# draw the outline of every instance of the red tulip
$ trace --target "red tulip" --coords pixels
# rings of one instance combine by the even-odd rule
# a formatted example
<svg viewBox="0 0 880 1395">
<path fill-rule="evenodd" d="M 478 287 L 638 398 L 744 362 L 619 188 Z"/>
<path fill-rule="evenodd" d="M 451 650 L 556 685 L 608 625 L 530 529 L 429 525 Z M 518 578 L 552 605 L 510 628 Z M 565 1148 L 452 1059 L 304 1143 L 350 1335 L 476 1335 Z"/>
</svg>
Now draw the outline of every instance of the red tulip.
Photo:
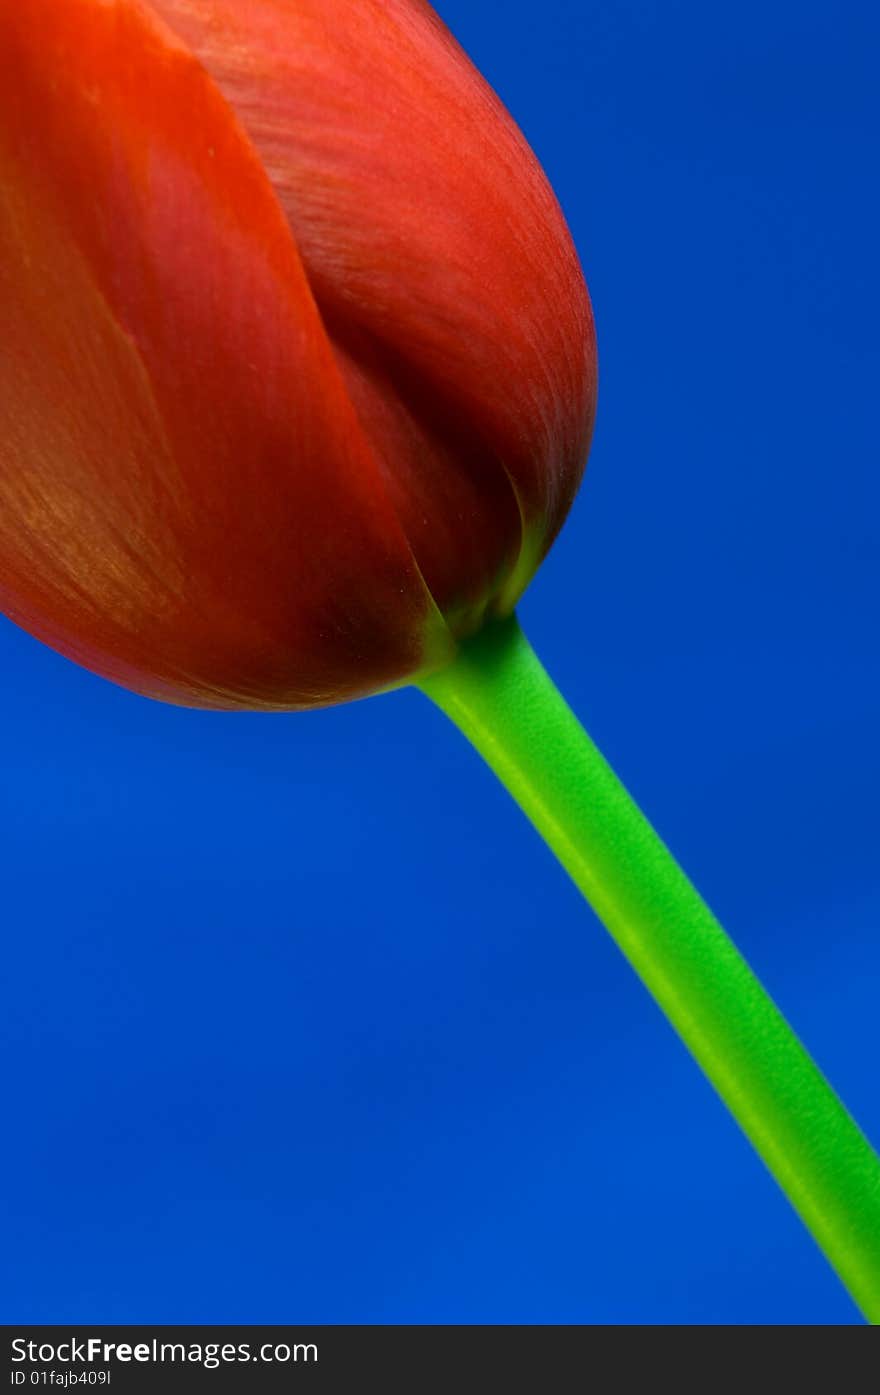
<svg viewBox="0 0 880 1395">
<path fill-rule="evenodd" d="M 92 669 L 147 695 L 196 706 L 290 708 L 326 704 L 396 685 L 441 662 L 489 615 L 509 612 L 559 529 L 576 490 L 589 442 L 595 398 L 595 349 L 588 297 L 562 215 L 533 155 L 505 110 L 424 0 L 127 0 L 0 0 L 0 605 L 22 626 Z"/>
<path fill-rule="evenodd" d="M 569 510 L 588 448 L 595 402 L 595 342 L 587 293 L 560 210 L 523 137 L 424 0 L 0 0 L 0 605 L 29 630 L 104 675 L 154 697 L 206 707 L 291 708 L 327 704 L 414 680 L 474 742 L 559 857 L 732 1110 L 870 1320 L 880 1321 L 880 1161 L 706 906 L 562 700 L 510 613 Z"/>
</svg>

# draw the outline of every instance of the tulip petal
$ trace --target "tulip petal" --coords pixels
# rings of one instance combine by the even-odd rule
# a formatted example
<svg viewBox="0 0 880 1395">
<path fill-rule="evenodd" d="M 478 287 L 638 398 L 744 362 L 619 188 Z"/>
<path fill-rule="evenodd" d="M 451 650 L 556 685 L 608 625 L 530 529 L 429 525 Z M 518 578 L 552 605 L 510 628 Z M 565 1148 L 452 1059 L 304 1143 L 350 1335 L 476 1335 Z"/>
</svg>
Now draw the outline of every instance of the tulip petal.
<svg viewBox="0 0 880 1395">
<path fill-rule="evenodd" d="M 310 281 L 365 428 L 385 461 L 396 506 L 430 588 L 444 611 L 476 603 L 488 583 L 499 609 L 512 604 L 557 532 L 579 484 L 592 430 L 596 381 L 594 330 L 586 287 L 561 213 L 539 165 L 510 117 L 429 6 L 420 0 L 347 0 L 342 11 L 319 0 L 154 0 L 155 7 L 199 57 L 231 102 L 265 163 L 294 231 Z M 471 595 L 458 594 L 462 575 L 472 577 Z"/>
<path fill-rule="evenodd" d="M 90 667 L 141 691 L 191 705 L 293 707 L 336 701 L 403 681 L 448 642 L 338 368 L 285 217 L 260 160 L 216 84 L 149 6 L 134 0 L 32 0 L 0 6 L 0 604 L 25 627 Z"/>
</svg>

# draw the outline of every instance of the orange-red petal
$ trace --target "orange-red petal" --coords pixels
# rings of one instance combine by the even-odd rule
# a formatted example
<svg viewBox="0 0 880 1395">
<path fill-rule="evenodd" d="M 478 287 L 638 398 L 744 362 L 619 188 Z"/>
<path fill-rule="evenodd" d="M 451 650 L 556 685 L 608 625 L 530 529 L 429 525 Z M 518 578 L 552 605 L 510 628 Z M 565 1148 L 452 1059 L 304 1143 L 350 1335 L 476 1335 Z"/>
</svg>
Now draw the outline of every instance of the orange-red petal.
<svg viewBox="0 0 880 1395">
<path fill-rule="evenodd" d="M 150 7 L 135 0 L 30 0 L 0 7 L 0 604 L 28 629 L 102 673 L 146 693 L 200 705 L 285 707 L 335 701 L 400 681 L 419 667 L 427 644 L 443 642 L 435 613 L 338 369 L 293 239 L 263 166 L 213 81 Z"/>
<path fill-rule="evenodd" d="M 384 463 L 395 504 L 432 592 L 447 615 L 476 618 L 487 603 L 510 604 L 555 535 L 573 499 L 587 453 L 595 403 L 596 372 L 594 332 L 586 288 L 561 212 L 540 167 L 510 117 L 432 10 L 423 0 L 247 0 L 154 0 L 155 7 L 199 56 L 237 111 L 277 188 L 359 414 Z"/>
</svg>

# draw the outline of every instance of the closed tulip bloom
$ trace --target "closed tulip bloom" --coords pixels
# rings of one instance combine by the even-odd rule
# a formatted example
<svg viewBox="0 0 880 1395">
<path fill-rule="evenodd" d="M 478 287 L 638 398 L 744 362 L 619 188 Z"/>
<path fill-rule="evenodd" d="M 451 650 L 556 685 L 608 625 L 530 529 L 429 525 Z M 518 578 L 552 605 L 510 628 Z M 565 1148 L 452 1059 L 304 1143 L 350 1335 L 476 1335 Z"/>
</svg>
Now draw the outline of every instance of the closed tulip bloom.
<svg viewBox="0 0 880 1395">
<path fill-rule="evenodd" d="M 576 492 L 588 447 L 595 401 L 595 347 L 588 295 L 562 214 L 534 156 L 504 108 L 424 0 L 87 0 L 0 0 L 0 606 L 23 627 L 94 670 L 147 695 L 198 707 L 297 708 L 336 702 L 397 685 L 444 663 L 488 616 L 509 613 L 557 532 Z"/>
</svg>

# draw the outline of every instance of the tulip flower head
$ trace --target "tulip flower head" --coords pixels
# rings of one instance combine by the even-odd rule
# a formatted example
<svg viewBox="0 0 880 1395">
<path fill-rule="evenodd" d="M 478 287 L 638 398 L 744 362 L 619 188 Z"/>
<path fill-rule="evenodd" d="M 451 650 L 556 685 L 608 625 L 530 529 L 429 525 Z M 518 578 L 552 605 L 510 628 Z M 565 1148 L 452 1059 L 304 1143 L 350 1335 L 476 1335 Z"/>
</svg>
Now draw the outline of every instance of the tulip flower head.
<svg viewBox="0 0 880 1395">
<path fill-rule="evenodd" d="M 290 709 L 337 702 L 397 685 L 444 663 L 489 616 L 509 614 L 556 534 L 575 495 L 588 449 L 595 403 L 595 343 L 587 291 L 560 209 L 534 157 L 509 115 L 425 1 L 418 0 L 5 0 L 0 6 L 0 607 L 29 631 L 94 670 L 143 694 L 197 707 Z"/>
</svg>

